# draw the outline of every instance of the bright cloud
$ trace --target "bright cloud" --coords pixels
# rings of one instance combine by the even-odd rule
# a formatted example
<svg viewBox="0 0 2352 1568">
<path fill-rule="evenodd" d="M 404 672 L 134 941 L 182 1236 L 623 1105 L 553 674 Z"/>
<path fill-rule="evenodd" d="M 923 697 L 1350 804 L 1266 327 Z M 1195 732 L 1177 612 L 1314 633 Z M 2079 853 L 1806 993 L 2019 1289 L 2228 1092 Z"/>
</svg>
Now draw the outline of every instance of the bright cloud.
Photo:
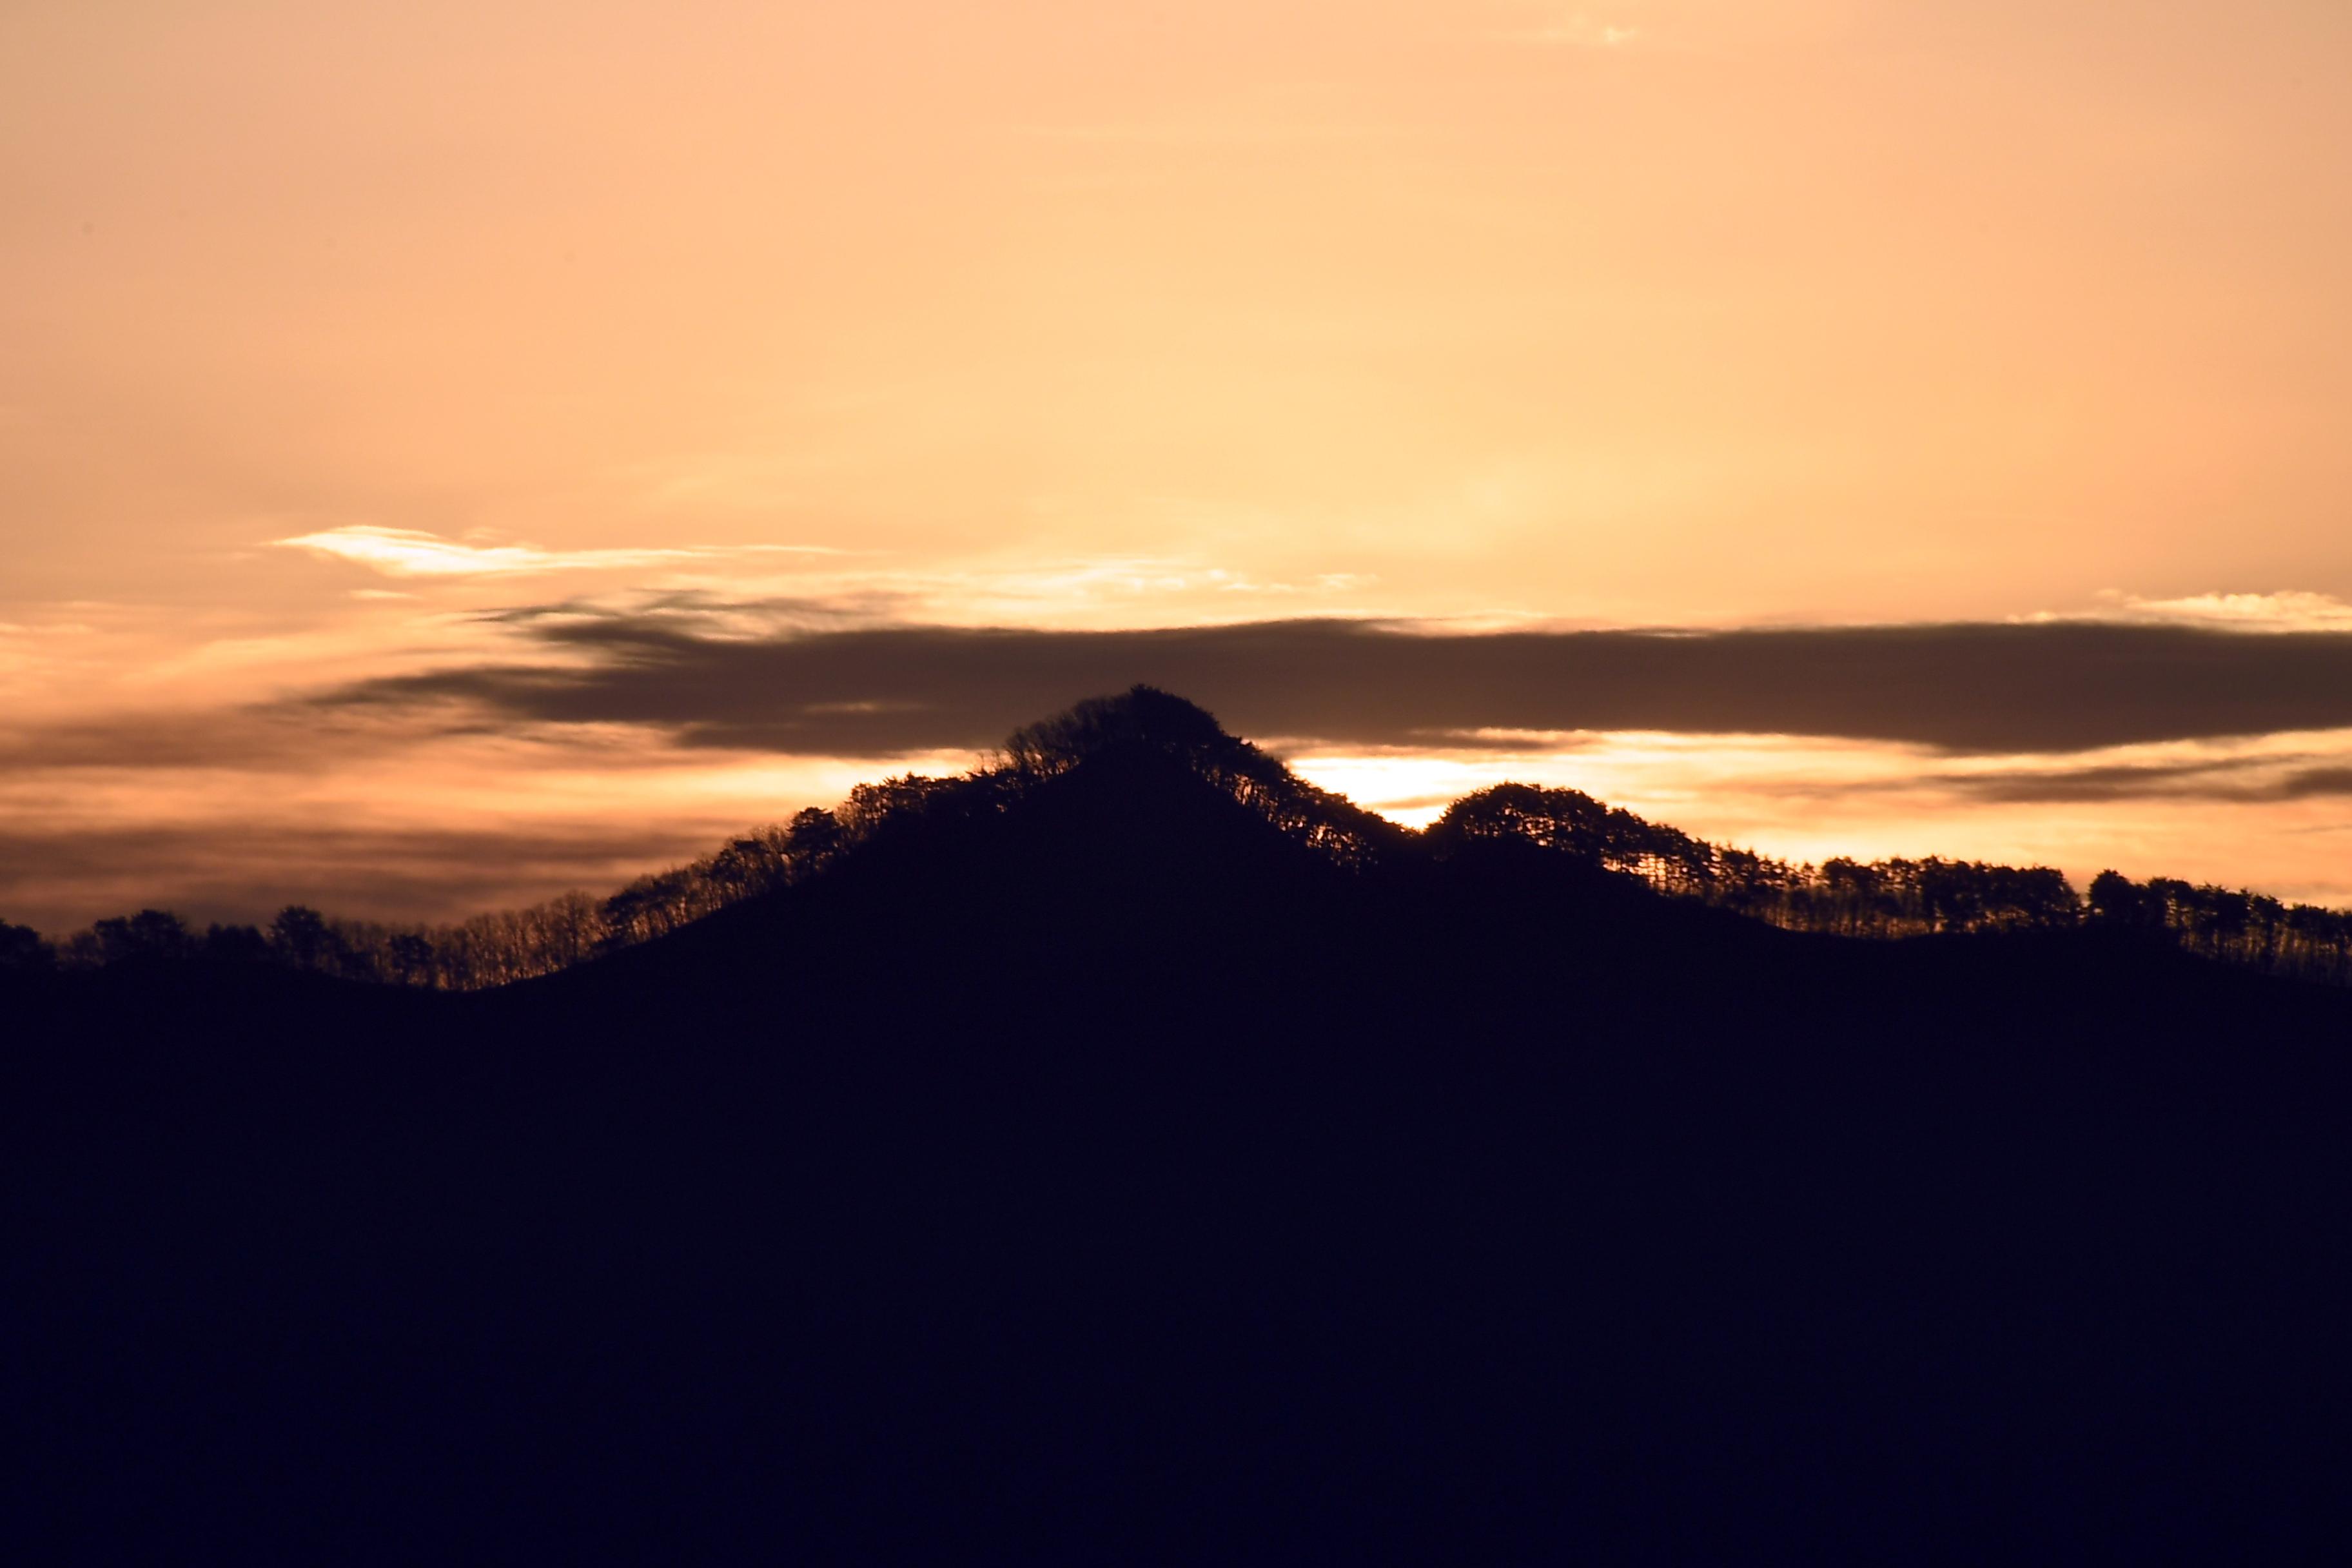
<svg viewBox="0 0 2352 1568">
<path fill-rule="evenodd" d="M 2264 594 L 2210 594 L 2164 600 L 2127 599 L 2125 604 L 2132 614 L 2152 619 L 2205 623 L 2242 630 L 2335 631 L 2352 630 L 2352 605 L 2322 593 L 2280 592 Z"/>
<path fill-rule="evenodd" d="M 529 544 L 470 543 L 420 531 L 362 525 L 352 525 L 274 541 L 274 544 L 354 563 L 391 575 L 408 577 L 512 575 L 580 570 L 642 570 L 775 554 L 835 555 L 845 552 L 823 547 L 766 544 L 727 547 L 701 546 L 558 550 Z"/>
<path fill-rule="evenodd" d="M 2268 593 L 2212 593 L 2168 598 L 2149 598 L 2113 592 L 2103 595 L 2104 605 L 2088 616 L 2044 613 L 2024 618 L 2039 622 L 2087 618 L 2144 624 L 2200 626 L 2241 632 L 2352 632 L 2352 604 L 2325 594 L 2304 591 L 2282 591 Z"/>
</svg>

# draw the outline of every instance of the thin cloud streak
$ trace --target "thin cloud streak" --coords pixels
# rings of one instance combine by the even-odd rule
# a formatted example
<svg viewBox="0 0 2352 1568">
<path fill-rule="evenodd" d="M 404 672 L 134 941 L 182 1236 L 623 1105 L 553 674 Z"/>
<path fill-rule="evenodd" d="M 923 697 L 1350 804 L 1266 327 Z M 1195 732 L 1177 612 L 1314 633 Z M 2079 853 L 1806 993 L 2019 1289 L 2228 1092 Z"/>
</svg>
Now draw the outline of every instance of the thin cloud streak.
<svg viewBox="0 0 2352 1568">
<path fill-rule="evenodd" d="M 422 531 L 352 524 L 272 542 L 275 545 L 341 560 L 397 577 L 452 577 L 535 574 L 566 571 L 640 570 L 704 564 L 775 555 L 840 556 L 850 552 L 823 546 L 770 544 L 557 550 L 530 544 L 473 544 Z"/>
<path fill-rule="evenodd" d="M 2352 632 L 2352 604 L 2328 595 L 2305 591 L 2219 592 L 2159 599 L 2113 593 L 2104 595 L 2106 605 L 2086 616 L 2043 614 L 2025 618 L 2033 623 L 2093 618 L 2131 624 L 2199 626 L 2237 632 Z"/>
</svg>

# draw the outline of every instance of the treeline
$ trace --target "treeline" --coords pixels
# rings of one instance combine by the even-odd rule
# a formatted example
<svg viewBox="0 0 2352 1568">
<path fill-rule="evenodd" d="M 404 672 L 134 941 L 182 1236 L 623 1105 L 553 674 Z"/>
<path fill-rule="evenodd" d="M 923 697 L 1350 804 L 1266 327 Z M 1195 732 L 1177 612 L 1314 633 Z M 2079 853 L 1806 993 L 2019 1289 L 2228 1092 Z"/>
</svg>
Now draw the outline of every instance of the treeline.
<svg viewBox="0 0 2352 1568">
<path fill-rule="evenodd" d="M 1791 929 L 1879 939 L 1944 932 L 2069 926 L 2082 920 L 2082 902 L 2061 871 L 1940 859 L 1891 859 L 1866 864 L 1841 857 L 1816 867 L 1714 845 L 1572 790 L 1506 784 L 1456 801 L 1429 831 L 1426 839 L 1436 853 L 1479 839 L 1517 838 L 1533 842 L 1588 864 L 1640 878 L 1659 891 L 1704 900 Z"/>
<path fill-rule="evenodd" d="M 1664 893 L 1696 898 L 1791 929 L 1887 939 L 1940 932 L 2063 928 L 2086 924 L 2153 934 L 2200 954 L 2296 978 L 2352 984 L 2352 912 L 2284 901 L 2265 895 L 2165 878 L 2137 883 L 2110 869 L 2095 878 L 2084 899 L 2057 869 L 1930 858 L 1863 862 L 1840 857 L 1813 867 L 1713 845 L 1572 791 L 1506 784 L 1455 802 L 1425 837 L 1435 853 L 1478 839 L 1522 838 L 1600 868 L 1638 877 Z"/>
<path fill-rule="evenodd" d="M 122 963 L 194 959 L 268 963 L 361 982 L 456 991 L 485 989 L 559 971 L 615 949 L 651 940 L 740 900 L 785 886 L 824 865 L 850 840 L 833 813 L 812 808 L 782 826 L 756 829 L 695 862 L 639 878 L 609 897 L 572 890 L 525 908 L 488 912 L 449 925 L 396 924 L 336 917 L 299 904 L 285 907 L 265 926 L 217 923 L 200 929 L 170 911 L 152 910 L 105 920 L 53 945 L 29 928 L 0 924 L 0 969 L 98 969 Z"/>
<path fill-rule="evenodd" d="M 641 877 L 605 898 L 574 890 L 527 908 L 482 914 L 455 924 L 405 926 L 336 918 L 301 905 L 286 907 L 265 927 L 215 924 L 200 931 L 166 910 L 105 920 L 54 946 L 31 929 L 0 923 L 0 971 L 194 958 L 270 963 L 363 982 L 456 991 L 485 989 L 551 973 L 664 935 L 733 904 L 796 884 L 879 834 L 999 814 L 1081 761 L 1126 753 L 1173 761 L 1296 841 L 1342 866 L 1361 869 L 1406 856 L 1447 858 L 1481 841 L 1527 841 L 1585 865 L 1637 878 L 1662 893 L 1697 900 L 1793 930 L 1884 939 L 1947 932 L 2063 928 L 2090 923 L 2156 935 L 2208 956 L 2300 977 L 2352 984 L 2352 914 L 2163 878 L 2140 885 L 2108 870 L 2093 881 L 2086 902 L 2058 870 L 1934 858 L 1800 864 L 1712 844 L 1571 790 L 1505 784 L 1460 799 L 1420 836 L 1309 784 L 1251 743 L 1225 734 L 1208 713 L 1169 694 L 1140 687 L 1017 731 L 988 767 L 954 778 L 904 776 L 857 785 L 835 810 L 804 809 L 786 824 L 754 829 L 696 862 Z"/>
<path fill-rule="evenodd" d="M 2138 884 L 2113 871 L 2105 871 L 2091 882 L 2087 903 L 2091 919 L 2117 927 L 2161 933 L 2189 951 L 2287 976 L 2340 984 L 2352 984 L 2352 912 L 2304 904 L 2290 904 L 2263 894 L 2158 877 Z"/>
<path fill-rule="evenodd" d="M 695 862 L 643 876 L 606 897 L 575 889 L 528 907 L 488 912 L 448 925 L 399 924 L 337 917 L 302 905 L 287 906 L 265 926 L 229 924 L 199 928 L 170 911 L 155 910 L 104 920 L 52 945 L 29 928 L 0 924 L 0 969 L 100 969 L 123 963 L 193 959 L 262 963 L 367 983 L 458 991 L 486 989 L 559 971 L 607 952 L 658 938 L 737 902 L 792 885 L 816 871 L 893 819 L 935 814 L 951 801 L 961 809 L 1001 807 L 1004 779 L 985 774 L 965 779 L 895 778 L 856 786 L 839 809 L 808 808 L 783 824 L 755 828 Z"/>
<path fill-rule="evenodd" d="M 25 928 L 10 928 L 0 939 L 0 968 L 86 969 L 183 960 L 266 963 L 362 982 L 448 989 L 477 989 L 554 971 L 583 961 L 599 952 L 601 900 L 575 891 L 525 909 L 486 913 L 449 926 L 398 925 L 334 917 L 303 905 L 286 906 L 265 926 L 215 923 L 199 928 L 172 911 L 154 910 L 101 921 L 52 946 Z"/>
</svg>

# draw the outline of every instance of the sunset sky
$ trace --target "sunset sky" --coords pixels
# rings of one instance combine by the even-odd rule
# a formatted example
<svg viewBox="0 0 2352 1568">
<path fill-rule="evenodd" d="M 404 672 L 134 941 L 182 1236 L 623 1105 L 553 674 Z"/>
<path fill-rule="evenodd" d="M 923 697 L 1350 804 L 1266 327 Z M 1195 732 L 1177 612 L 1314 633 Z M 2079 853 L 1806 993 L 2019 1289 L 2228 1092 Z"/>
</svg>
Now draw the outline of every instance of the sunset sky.
<svg viewBox="0 0 2352 1568">
<path fill-rule="evenodd" d="M 1192 697 L 1320 782 L 1410 822 L 1503 776 L 1575 785 L 1693 831 L 1793 857 L 1938 853 L 2183 876 L 2352 904 L 2352 8 L 2336 0 L 1189 0 L 320 4 L 320 0 L 9 0 L 0 39 L 0 916 L 57 931 L 144 903 L 246 920 L 298 899 L 352 915 L 433 919 L 621 880 L 886 773 L 958 769 L 1015 722 L 1142 679 Z"/>
</svg>

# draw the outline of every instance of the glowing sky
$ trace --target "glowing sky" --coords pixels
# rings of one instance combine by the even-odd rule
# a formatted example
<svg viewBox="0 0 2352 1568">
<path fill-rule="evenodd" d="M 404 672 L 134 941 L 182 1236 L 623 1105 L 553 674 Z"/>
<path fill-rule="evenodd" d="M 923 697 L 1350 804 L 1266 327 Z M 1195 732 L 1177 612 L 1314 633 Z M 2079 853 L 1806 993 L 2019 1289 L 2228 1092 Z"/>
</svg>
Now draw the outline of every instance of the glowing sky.
<svg viewBox="0 0 2352 1568">
<path fill-rule="evenodd" d="M 885 756 L 691 742 L 699 712 L 376 698 L 404 678 L 628 657 L 641 644 L 551 639 L 546 611 L 736 643 L 915 626 L 1105 631 L 1331 616 L 1489 628 L 1841 626 L 2074 620 L 2352 637 L 2352 11 L 2338 1 L 1403 0 L 873 0 L 839 4 L 11 0 L 0 30 L 0 915 L 55 928 L 149 900 L 237 914 L 300 896 L 358 913 L 439 914 L 618 878 L 890 769 L 957 766 L 970 748 L 946 722 Z M 1797 854 L 1947 851 L 2212 878 L 2352 902 L 2352 795 L 2332 788 L 2352 716 L 2029 752 L 1895 743 L 1869 726 L 1729 740 L 1670 710 L 1604 730 L 1403 743 L 1306 713 L 1285 743 L 1316 776 L 1407 816 L 1503 772 L 1584 785 L 1689 827 Z M 2259 679 L 2232 665 L 2145 668 L 2155 689 Z M 1235 691 L 1283 674 L 1237 663 Z M 1467 694 L 1458 727 L 1497 727 Z"/>
</svg>

